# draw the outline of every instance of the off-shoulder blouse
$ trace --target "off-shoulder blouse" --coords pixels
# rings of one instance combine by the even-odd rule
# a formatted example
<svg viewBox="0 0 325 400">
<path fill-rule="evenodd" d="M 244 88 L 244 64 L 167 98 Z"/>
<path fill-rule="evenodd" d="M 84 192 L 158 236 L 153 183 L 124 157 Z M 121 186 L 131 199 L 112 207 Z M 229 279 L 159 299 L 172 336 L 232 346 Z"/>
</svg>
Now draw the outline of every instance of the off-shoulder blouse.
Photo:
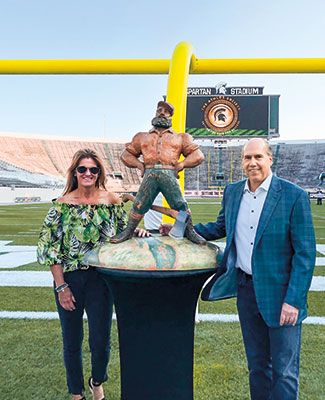
<svg viewBox="0 0 325 400">
<path fill-rule="evenodd" d="M 77 205 L 64 203 L 53 201 L 44 222 L 41 230 L 37 248 L 37 258 L 39 263 L 49 267 L 55 264 L 59 264 L 63 267 L 63 272 L 68 272 L 83 268 L 83 259 L 84 255 L 87 251 L 91 250 L 97 245 L 106 241 L 115 234 L 120 232 L 125 228 L 127 221 L 127 215 L 122 205 L 107 204 L 85 205 Z"/>
</svg>

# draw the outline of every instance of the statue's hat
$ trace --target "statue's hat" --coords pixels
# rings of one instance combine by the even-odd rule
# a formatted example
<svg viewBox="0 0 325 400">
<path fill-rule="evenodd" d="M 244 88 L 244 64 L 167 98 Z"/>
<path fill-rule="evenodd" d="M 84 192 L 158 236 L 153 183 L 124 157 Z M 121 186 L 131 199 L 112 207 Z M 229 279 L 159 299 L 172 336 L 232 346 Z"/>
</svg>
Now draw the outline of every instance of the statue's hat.
<svg viewBox="0 0 325 400">
<path fill-rule="evenodd" d="M 172 116 L 174 112 L 174 108 L 173 105 L 165 101 L 159 101 L 157 105 L 157 107 L 163 107 L 168 110 L 171 116 Z"/>
</svg>

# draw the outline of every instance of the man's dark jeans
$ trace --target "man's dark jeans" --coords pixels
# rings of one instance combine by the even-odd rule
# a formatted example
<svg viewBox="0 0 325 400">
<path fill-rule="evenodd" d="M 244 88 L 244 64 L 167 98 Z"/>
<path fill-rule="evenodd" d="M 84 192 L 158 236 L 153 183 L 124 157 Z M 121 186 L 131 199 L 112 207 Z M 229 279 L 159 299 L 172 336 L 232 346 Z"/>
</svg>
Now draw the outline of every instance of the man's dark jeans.
<svg viewBox="0 0 325 400">
<path fill-rule="evenodd" d="M 84 382 L 82 364 L 83 318 L 84 310 L 87 314 L 89 331 L 89 346 L 91 354 L 91 362 L 92 368 L 91 375 L 96 382 L 103 382 L 107 380 L 107 368 L 110 352 L 110 339 L 113 299 L 110 291 L 98 272 L 93 267 L 86 270 L 79 270 L 65 273 L 64 277 L 70 288 L 76 300 L 74 311 L 67 311 L 62 308 L 58 301 L 58 297 L 56 293 L 56 301 L 62 329 L 64 359 L 66 370 L 68 390 L 73 394 L 79 394 L 83 393 L 84 387 Z"/>
<path fill-rule="evenodd" d="M 238 270 L 238 286 L 237 305 L 244 343 L 248 365 L 249 373 L 250 392 L 252 400 L 294 400 L 298 399 L 299 382 L 299 369 L 301 338 L 301 324 L 294 326 L 285 326 L 277 328 L 271 328 L 267 326 L 258 310 L 252 278 Z"/>
</svg>

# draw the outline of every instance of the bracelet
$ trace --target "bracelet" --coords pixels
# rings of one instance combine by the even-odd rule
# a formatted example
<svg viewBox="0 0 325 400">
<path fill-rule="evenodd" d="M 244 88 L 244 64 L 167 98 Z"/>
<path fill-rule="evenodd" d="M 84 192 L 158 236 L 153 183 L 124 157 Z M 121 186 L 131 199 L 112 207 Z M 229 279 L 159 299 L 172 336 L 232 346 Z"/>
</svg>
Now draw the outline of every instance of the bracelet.
<svg viewBox="0 0 325 400">
<path fill-rule="evenodd" d="M 68 287 L 70 286 L 66 283 L 64 283 L 60 285 L 55 288 L 56 293 L 62 292 Z"/>
</svg>

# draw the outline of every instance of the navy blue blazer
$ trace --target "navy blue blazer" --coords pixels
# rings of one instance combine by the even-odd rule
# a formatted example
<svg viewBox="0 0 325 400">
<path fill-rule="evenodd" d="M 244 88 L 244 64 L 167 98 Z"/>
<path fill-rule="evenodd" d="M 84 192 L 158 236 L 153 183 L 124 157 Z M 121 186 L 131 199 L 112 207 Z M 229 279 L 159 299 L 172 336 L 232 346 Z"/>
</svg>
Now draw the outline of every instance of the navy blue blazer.
<svg viewBox="0 0 325 400">
<path fill-rule="evenodd" d="M 299 312 L 297 324 L 307 317 L 307 295 L 311 282 L 315 264 L 316 250 L 315 238 L 309 199 L 305 191 L 292 183 L 277 177 L 273 176 L 260 218 L 257 230 L 252 256 L 252 269 L 254 286 L 259 310 L 268 326 L 273 327 L 279 327 L 281 309 L 284 302 L 298 308 Z M 237 290 L 236 249 L 234 239 L 235 230 L 238 213 L 245 184 L 245 180 L 229 185 L 225 188 L 221 211 L 216 221 L 205 224 L 195 224 L 195 230 L 202 236 L 208 240 L 215 240 L 227 236 L 226 245 L 222 261 L 219 270 L 204 289 L 202 295 L 203 300 L 218 300 L 236 296 Z"/>
</svg>

